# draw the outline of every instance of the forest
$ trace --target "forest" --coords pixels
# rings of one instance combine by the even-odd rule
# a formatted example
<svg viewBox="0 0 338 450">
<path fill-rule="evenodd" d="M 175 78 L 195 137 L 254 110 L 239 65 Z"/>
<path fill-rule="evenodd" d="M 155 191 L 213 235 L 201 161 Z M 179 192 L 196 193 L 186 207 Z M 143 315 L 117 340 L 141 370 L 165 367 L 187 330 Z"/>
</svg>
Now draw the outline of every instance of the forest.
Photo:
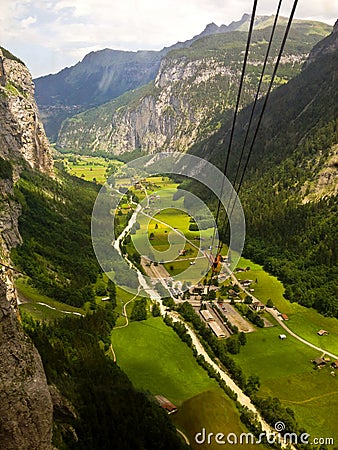
<svg viewBox="0 0 338 450">
<path fill-rule="evenodd" d="M 334 174 L 337 169 L 336 163 L 329 163 L 336 151 L 338 127 L 336 113 L 337 93 L 334 75 L 335 71 L 333 54 L 322 53 L 313 63 L 305 65 L 301 73 L 286 85 L 278 88 L 272 93 L 254 145 L 250 146 L 263 102 L 258 102 L 251 129 L 248 134 L 248 145 L 243 147 L 252 105 L 243 109 L 239 116 L 225 174 L 239 193 L 246 220 L 246 241 L 243 255 L 263 265 L 268 272 L 278 277 L 284 284 L 286 298 L 308 307 L 313 307 L 326 316 L 338 317 L 338 292 L 336 283 L 338 272 L 338 254 L 337 203 L 333 187 L 327 182 L 322 191 L 316 193 L 320 172 L 329 168 Z M 229 147 L 229 121 L 218 132 L 208 140 L 192 148 L 191 152 L 199 156 L 208 158 L 223 171 Z M 216 211 L 217 203 L 200 183 L 185 183 L 180 186 L 193 192 L 208 202 L 212 210 Z M 227 231 L 225 213 L 220 216 L 219 226 Z M 332 34 L 326 39 L 329 46 L 335 38 Z M 224 236 L 226 243 L 229 236 Z"/>
<path fill-rule="evenodd" d="M 102 306 L 95 304 L 95 293 L 102 286 L 95 284 L 101 271 L 92 248 L 90 233 L 91 213 L 99 186 L 59 171 L 57 178 L 53 179 L 42 174 L 27 170 L 23 172 L 15 190 L 15 196 L 23 208 L 19 223 L 23 244 L 12 251 L 12 259 L 17 267 L 29 276 L 30 283 L 41 292 L 71 305 L 80 306 L 89 301 L 92 306 L 90 313 L 83 317 L 67 317 L 49 323 L 36 321 L 24 313 L 22 319 L 24 329 L 32 339 L 41 356 L 49 385 L 55 386 L 61 394 L 63 403 L 54 409 L 53 444 L 60 449 L 88 450 L 117 448 L 122 450 L 165 449 L 177 450 L 186 448 L 166 414 L 154 401 L 150 393 L 136 391 L 127 377 L 109 356 L 110 334 L 116 319 L 116 287 L 111 281 L 105 289 L 111 299 Z"/>
</svg>

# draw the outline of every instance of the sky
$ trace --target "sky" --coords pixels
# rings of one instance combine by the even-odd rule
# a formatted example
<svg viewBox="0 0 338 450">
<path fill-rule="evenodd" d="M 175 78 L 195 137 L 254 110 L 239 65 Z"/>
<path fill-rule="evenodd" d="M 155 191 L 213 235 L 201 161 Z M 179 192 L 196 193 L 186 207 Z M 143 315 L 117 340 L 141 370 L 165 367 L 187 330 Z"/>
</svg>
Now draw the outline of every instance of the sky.
<svg viewBox="0 0 338 450">
<path fill-rule="evenodd" d="M 159 50 L 165 46 L 169 46 L 179 41 L 187 40 L 203 31 L 207 24 L 213 22 L 218 25 L 230 23 L 241 19 L 243 13 L 251 13 L 253 1 L 249 0 L 0 0 L 0 45 L 6 48 L 26 63 L 34 78 L 51 73 L 55 73 L 66 67 L 74 65 L 90 52 L 106 48 L 122 50 Z M 337 17 L 337 0 L 299 0 L 296 12 L 296 18 L 318 20 L 333 25 Z M 258 0 L 257 15 L 273 15 L 277 7 L 278 0 Z M 282 15 L 288 16 L 293 4 L 292 0 L 283 0 Z"/>
</svg>

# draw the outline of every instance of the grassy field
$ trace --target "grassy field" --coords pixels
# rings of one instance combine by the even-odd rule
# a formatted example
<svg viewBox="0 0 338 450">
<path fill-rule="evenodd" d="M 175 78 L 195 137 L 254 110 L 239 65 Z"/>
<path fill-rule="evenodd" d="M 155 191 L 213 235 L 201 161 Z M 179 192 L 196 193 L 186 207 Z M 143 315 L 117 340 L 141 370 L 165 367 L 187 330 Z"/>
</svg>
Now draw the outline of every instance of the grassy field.
<svg viewBox="0 0 338 450">
<path fill-rule="evenodd" d="M 178 412 L 173 415 L 172 419 L 177 428 L 181 430 L 185 433 L 189 440 L 193 449 L 215 450 L 220 448 L 220 445 L 215 443 L 215 441 L 211 444 L 197 444 L 194 439 L 195 435 L 205 428 L 207 433 L 222 433 L 226 436 L 230 433 L 234 433 L 239 437 L 241 433 L 246 432 L 244 425 L 240 421 L 238 412 L 235 408 L 232 401 L 221 392 L 212 390 L 200 394 L 184 402 Z M 230 448 L 259 449 L 266 448 L 260 445 L 250 445 L 246 443 L 242 445 L 221 445 L 221 448 L 229 449 Z"/>
<path fill-rule="evenodd" d="M 276 327 L 263 329 L 256 333 L 247 334 L 247 343 L 241 350 L 240 354 L 234 356 L 246 375 L 258 375 L 262 384 L 260 394 L 266 396 L 277 396 L 285 406 L 291 407 L 296 413 L 300 423 L 315 436 L 333 436 L 338 439 L 336 426 L 337 414 L 333 412 L 338 410 L 338 375 L 333 377 L 329 366 L 319 370 L 315 370 L 311 360 L 320 356 L 318 352 L 306 346 L 290 336 L 284 341 L 277 338 L 283 329 Z M 313 406 L 320 403 L 320 409 Z"/>
<path fill-rule="evenodd" d="M 173 330 L 165 325 L 161 318 L 150 318 L 146 321 L 130 323 L 128 327 L 112 331 L 112 343 L 119 365 L 127 374 L 132 381 L 136 388 L 148 391 L 154 394 L 162 394 L 179 406 L 186 400 L 204 391 L 217 388 L 216 382 L 209 379 L 204 370 L 198 366 L 189 348 L 183 344 Z"/>
<path fill-rule="evenodd" d="M 27 283 L 23 278 L 20 278 L 15 281 L 15 285 L 22 303 L 20 305 L 20 311 L 28 313 L 36 319 L 41 320 L 51 320 L 63 317 L 69 313 L 77 313 L 84 314 L 85 312 L 83 309 L 70 306 L 52 299 L 39 293 L 36 289 L 29 285 Z M 38 303 L 43 303 L 50 306 L 50 308 L 44 305 Z"/>
<path fill-rule="evenodd" d="M 73 175 L 84 179 L 88 181 L 94 181 L 98 183 L 102 184 L 106 181 L 107 177 L 107 172 L 108 165 L 114 165 L 116 168 L 124 164 L 116 160 L 107 160 L 101 157 L 96 157 L 81 155 L 68 155 L 63 157 L 63 161 L 68 172 Z"/>
<path fill-rule="evenodd" d="M 324 317 L 315 310 L 311 308 L 306 308 L 296 303 L 291 303 L 283 297 L 284 288 L 281 282 L 275 277 L 265 272 L 261 266 L 241 257 L 238 266 L 243 268 L 250 267 L 250 271 L 235 274 L 238 279 L 250 279 L 255 282 L 251 285 L 255 290 L 254 295 L 264 303 L 270 298 L 279 311 L 288 315 L 289 319 L 287 326 L 297 334 L 312 343 L 326 350 L 338 355 L 338 319 Z M 321 329 L 327 330 L 330 335 L 321 337 L 316 334 Z"/>
<path fill-rule="evenodd" d="M 194 437 L 204 426 L 209 432 L 238 433 L 246 432 L 244 425 L 240 422 L 239 415 L 233 402 L 224 394 L 215 381 L 209 379 L 205 371 L 198 365 L 193 357 L 190 349 L 182 343 L 173 330 L 165 325 L 161 318 L 150 318 L 146 321 L 130 323 L 128 327 L 112 331 L 112 343 L 119 365 L 127 374 L 136 388 L 156 394 L 164 395 L 179 407 L 179 411 L 171 417 L 175 425 L 187 435 L 194 448 L 206 449 L 207 448 L 216 449 L 216 446 L 194 444 Z M 248 450 L 254 447 L 246 446 Z"/>
</svg>

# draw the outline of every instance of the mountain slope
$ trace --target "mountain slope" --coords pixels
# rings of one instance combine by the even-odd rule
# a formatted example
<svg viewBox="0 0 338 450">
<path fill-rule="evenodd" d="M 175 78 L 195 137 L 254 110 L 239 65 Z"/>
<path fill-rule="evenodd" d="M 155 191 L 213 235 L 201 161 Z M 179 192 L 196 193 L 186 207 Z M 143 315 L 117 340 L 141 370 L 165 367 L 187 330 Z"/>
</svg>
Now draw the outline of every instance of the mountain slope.
<svg viewBox="0 0 338 450">
<path fill-rule="evenodd" d="M 179 42 L 172 46 L 164 48 L 160 51 L 149 51 L 127 52 L 108 49 L 90 53 L 80 62 L 73 67 L 67 68 L 56 74 L 42 77 L 35 79 L 37 101 L 47 134 L 54 142 L 61 124 L 63 120 L 87 109 L 104 103 L 117 97 L 127 91 L 146 84 L 155 78 L 162 58 L 171 50 L 188 47 L 199 38 L 213 34 L 239 30 L 247 30 L 250 19 L 250 15 L 245 14 L 239 22 L 232 22 L 229 26 L 209 24 L 202 33 L 185 42 Z M 263 16 L 256 19 L 257 26 L 262 27 L 271 25 L 271 17 Z M 320 24 L 313 29 L 314 33 L 323 33 L 326 25 Z"/>
<path fill-rule="evenodd" d="M 243 55 L 247 36 L 246 32 L 230 31 L 205 36 L 193 42 L 189 47 L 172 50 L 162 59 L 156 79 L 147 86 L 134 91 L 97 108 L 92 109 L 64 122 L 60 131 L 57 143 L 61 147 L 87 152 L 99 151 L 118 154 L 139 149 L 148 152 L 167 150 L 187 151 L 190 146 L 215 132 L 226 119 L 230 117 L 235 104 L 241 72 Z M 293 26 L 278 75 L 277 84 L 283 84 L 298 73 L 311 48 L 322 37 L 319 33 L 325 28 L 329 33 L 329 28 L 310 22 L 301 22 Z M 254 33 L 242 103 L 249 104 L 253 99 L 272 27 L 259 29 Z M 278 26 L 265 81 L 265 87 L 269 80 L 272 64 L 281 40 L 284 28 Z M 258 23 L 262 27 L 267 20 Z"/>
<path fill-rule="evenodd" d="M 333 33 L 314 47 L 301 74 L 272 93 L 250 161 L 240 195 L 245 212 L 247 229 L 245 255 L 255 261 L 263 264 L 267 270 L 280 278 L 286 287 L 286 298 L 315 308 L 323 314 L 338 317 L 338 308 L 336 279 L 338 274 L 337 227 L 337 189 L 338 177 L 337 154 L 338 133 L 337 112 L 337 80 L 338 34 L 336 25 Z M 216 135 L 191 149 L 194 153 L 207 158 L 223 168 L 229 141 L 229 122 Z M 249 105 L 239 116 L 227 173 L 228 178 L 233 182 L 251 110 Z M 242 160 L 240 174 L 245 165 Z"/>
<path fill-rule="evenodd" d="M 25 335 L 18 320 L 17 299 L 13 283 L 13 272 L 9 270 L 11 249 L 21 243 L 21 237 L 18 230 L 18 218 L 21 213 L 21 208 L 14 195 L 14 182 L 17 181 L 23 168 L 28 167 L 48 173 L 52 172 L 53 165 L 48 142 L 39 119 L 33 93 L 33 85 L 31 77 L 24 64 L 4 49 L 0 48 L 0 207 L 1 214 L 0 229 L 0 260 L 1 264 L 0 277 L 0 435 L 1 448 L 10 450 L 38 448 L 42 450 L 50 450 L 52 433 L 52 402 L 40 356 L 30 339 Z"/>
</svg>

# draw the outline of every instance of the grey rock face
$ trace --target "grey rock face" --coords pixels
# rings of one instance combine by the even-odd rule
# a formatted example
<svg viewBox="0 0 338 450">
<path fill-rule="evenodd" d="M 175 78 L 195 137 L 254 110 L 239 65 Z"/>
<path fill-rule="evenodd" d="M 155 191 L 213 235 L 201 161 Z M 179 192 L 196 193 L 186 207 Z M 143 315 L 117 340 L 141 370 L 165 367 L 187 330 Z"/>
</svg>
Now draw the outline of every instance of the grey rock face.
<svg viewBox="0 0 338 450">
<path fill-rule="evenodd" d="M 0 441 L 2 449 L 11 450 L 51 450 L 52 422 L 52 404 L 40 356 L 28 337 L 24 334 L 15 312 L 6 299 L 6 287 L 0 280 L 0 419 Z"/>
</svg>

